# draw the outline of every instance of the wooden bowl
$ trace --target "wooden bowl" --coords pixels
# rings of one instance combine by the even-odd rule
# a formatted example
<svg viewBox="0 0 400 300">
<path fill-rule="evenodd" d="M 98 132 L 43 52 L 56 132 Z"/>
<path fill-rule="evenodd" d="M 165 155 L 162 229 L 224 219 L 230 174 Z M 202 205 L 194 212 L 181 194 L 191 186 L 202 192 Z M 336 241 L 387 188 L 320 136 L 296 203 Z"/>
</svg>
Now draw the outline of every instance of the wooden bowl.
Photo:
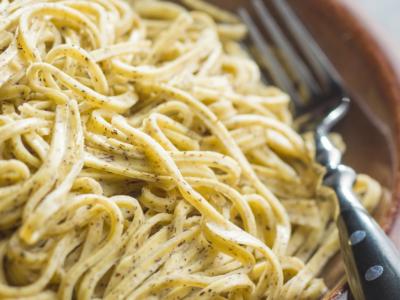
<svg viewBox="0 0 400 300">
<path fill-rule="evenodd" d="M 390 52 L 390 46 L 368 20 L 360 12 L 360 8 L 354 1 L 342 0 L 312 0 L 304 1 L 288 0 L 297 12 L 342 76 L 352 96 L 354 104 L 346 119 L 336 128 L 343 136 L 347 146 L 345 162 L 361 173 L 369 174 L 386 187 L 389 192 L 375 212 L 375 216 L 379 222 L 391 235 L 400 248 L 400 213 L 399 209 L 400 191 L 400 166 L 398 156 L 400 148 L 400 64 Z M 346 285 L 342 263 L 339 254 L 328 265 L 321 275 L 325 280 L 331 291 L 324 299 L 349 299 L 349 293 Z M 213 0 L 215 4 L 234 11 L 240 6 L 248 6 L 250 1 L 242 0 Z"/>
</svg>

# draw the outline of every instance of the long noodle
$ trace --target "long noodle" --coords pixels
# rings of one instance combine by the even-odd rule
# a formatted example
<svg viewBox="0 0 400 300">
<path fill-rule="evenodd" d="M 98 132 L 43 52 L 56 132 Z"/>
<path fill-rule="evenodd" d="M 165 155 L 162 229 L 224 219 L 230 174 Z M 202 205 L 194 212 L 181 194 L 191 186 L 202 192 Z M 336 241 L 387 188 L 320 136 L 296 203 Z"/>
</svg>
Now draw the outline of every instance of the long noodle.
<svg viewBox="0 0 400 300">
<path fill-rule="evenodd" d="M 0 299 L 7 299 L 319 299 L 327 290 L 323 280 L 318 277 L 325 264 L 338 251 L 338 240 L 334 222 L 336 208 L 334 192 L 320 184 L 325 170 L 314 162 L 314 147 L 311 135 L 300 136 L 292 127 L 288 96 L 277 89 L 263 84 L 258 66 L 238 44 L 247 31 L 236 16 L 198 0 L 183 0 L 185 7 L 167 1 L 137 0 L 129 3 L 118 0 L 3 0 L 0 4 Z M 366 175 L 359 175 L 354 189 L 371 211 L 381 198 L 381 186 Z"/>
</svg>

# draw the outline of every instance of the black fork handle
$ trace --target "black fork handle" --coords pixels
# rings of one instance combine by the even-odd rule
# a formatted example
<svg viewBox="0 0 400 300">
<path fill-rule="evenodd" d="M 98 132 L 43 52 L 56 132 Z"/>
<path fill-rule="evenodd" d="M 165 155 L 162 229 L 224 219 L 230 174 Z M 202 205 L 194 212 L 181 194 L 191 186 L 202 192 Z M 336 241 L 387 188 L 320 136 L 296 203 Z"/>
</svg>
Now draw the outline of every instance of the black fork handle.
<svg viewBox="0 0 400 300">
<path fill-rule="evenodd" d="M 340 212 L 337 222 L 339 233 L 342 255 L 345 262 L 346 272 L 349 284 L 353 295 L 356 300 L 400 300 L 400 254 L 393 243 L 366 210 L 360 205 L 356 195 L 352 191 L 355 175 L 354 171 L 350 168 L 339 164 L 339 167 L 335 170 L 326 178 L 325 183 L 333 188 L 337 195 L 340 205 Z"/>
</svg>

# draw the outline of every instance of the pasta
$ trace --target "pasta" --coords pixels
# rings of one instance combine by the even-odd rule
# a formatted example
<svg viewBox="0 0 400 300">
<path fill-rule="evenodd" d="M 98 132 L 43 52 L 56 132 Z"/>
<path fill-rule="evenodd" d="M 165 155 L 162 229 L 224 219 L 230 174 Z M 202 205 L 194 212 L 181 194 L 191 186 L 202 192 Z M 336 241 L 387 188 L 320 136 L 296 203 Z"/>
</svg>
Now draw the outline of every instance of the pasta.
<svg viewBox="0 0 400 300">
<path fill-rule="evenodd" d="M 319 275 L 325 264 L 338 250 L 338 240 L 334 222 L 336 206 L 334 192 L 320 184 L 325 170 L 314 162 L 314 146 L 311 134 L 300 135 L 293 129 L 288 96 L 277 89 L 263 84 L 259 68 L 239 44 L 247 31 L 237 17 L 199 0 L 183 0 L 184 6 L 167 1 L 137 0 L 129 4 L 120 0 L 2 0 L 0 8 L 0 299 L 318 299 L 328 290 Z M 366 175 L 359 175 L 354 189 L 371 211 L 381 198 L 380 185 Z"/>
</svg>

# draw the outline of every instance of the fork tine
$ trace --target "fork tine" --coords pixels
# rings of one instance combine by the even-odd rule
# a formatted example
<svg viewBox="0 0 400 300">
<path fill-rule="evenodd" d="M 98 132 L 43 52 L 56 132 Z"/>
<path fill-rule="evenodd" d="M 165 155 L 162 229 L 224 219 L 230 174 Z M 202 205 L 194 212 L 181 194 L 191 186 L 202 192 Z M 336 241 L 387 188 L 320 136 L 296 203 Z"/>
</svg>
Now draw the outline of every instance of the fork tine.
<svg viewBox="0 0 400 300">
<path fill-rule="evenodd" d="M 284 61 L 289 69 L 290 74 L 294 77 L 293 80 L 298 83 L 298 88 L 301 94 L 304 91 L 306 95 L 302 96 L 308 101 L 312 95 L 316 95 L 320 93 L 320 90 L 315 79 L 309 69 L 304 63 L 291 44 L 288 40 L 262 0 L 251 0 L 251 2 L 265 30 L 271 38 L 275 45 L 283 56 Z"/>
<path fill-rule="evenodd" d="M 288 76 L 274 53 L 271 48 L 263 37 L 261 32 L 258 29 L 247 10 L 243 8 L 239 8 L 238 13 L 242 20 L 247 26 L 251 40 L 253 41 L 254 45 L 260 53 L 260 57 L 262 66 L 266 67 L 272 79 L 274 84 L 289 94 L 297 107 L 301 104 L 301 98 L 300 96 L 294 87 L 291 80 Z"/>
<path fill-rule="evenodd" d="M 289 6 L 285 0 L 271 0 L 274 6 L 281 17 L 286 27 L 298 46 L 323 87 L 327 90 L 332 87 L 332 83 L 337 85 L 339 81 L 337 73 L 327 58 L 314 39 L 294 12 Z"/>
</svg>

